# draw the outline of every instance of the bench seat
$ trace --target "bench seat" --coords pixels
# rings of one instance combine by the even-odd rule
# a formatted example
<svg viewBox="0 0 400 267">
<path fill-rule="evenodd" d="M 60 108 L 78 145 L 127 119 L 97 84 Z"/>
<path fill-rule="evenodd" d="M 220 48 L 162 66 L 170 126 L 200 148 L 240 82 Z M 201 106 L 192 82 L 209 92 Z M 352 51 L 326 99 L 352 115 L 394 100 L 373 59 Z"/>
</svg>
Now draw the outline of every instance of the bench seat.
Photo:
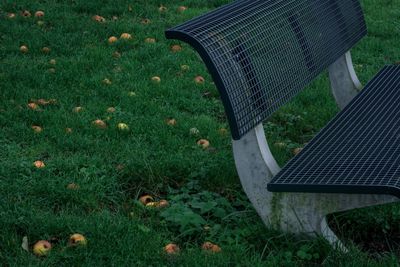
<svg viewBox="0 0 400 267">
<path fill-rule="evenodd" d="M 274 192 L 294 192 L 380 194 L 390 194 L 400 198 L 400 66 L 386 66 L 379 72 L 353 100 L 347 107 L 343 110 L 295 157 L 279 172 L 267 186 L 268 190 Z"/>
</svg>

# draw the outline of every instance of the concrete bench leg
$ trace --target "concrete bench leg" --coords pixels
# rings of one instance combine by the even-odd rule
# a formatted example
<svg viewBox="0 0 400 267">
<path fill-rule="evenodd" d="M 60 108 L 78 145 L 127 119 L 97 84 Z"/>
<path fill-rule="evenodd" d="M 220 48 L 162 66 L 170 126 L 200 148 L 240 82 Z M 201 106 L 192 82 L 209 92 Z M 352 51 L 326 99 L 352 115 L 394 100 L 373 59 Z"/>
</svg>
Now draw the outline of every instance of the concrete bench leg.
<svg viewBox="0 0 400 267">
<path fill-rule="evenodd" d="M 337 61 L 330 65 L 328 69 L 332 92 L 338 105 L 340 109 L 343 109 L 358 93 L 362 88 L 362 85 L 359 80 L 356 74 L 354 69 L 350 52 L 348 52 L 340 57 Z"/>
<path fill-rule="evenodd" d="M 335 234 L 330 230 L 326 223 L 326 215 L 336 212 L 397 201 L 396 197 L 385 195 L 334 194 L 298 193 L 272 193 L 267 190 L 267 185 L 271 180 L 279 171 L 279 167 L 271 153 L 266 140 L 262 124 L 260 124 L 241 139 L 233 142 L 233 148 L 235 161 L 237 169 L 243 188 L 253 205 L 265 224 L 270 227 L 275 227 L 291 233 L 305 233 L 311 235 L 322 235 L 332 244 L 340 242 Z"/>
</svg>

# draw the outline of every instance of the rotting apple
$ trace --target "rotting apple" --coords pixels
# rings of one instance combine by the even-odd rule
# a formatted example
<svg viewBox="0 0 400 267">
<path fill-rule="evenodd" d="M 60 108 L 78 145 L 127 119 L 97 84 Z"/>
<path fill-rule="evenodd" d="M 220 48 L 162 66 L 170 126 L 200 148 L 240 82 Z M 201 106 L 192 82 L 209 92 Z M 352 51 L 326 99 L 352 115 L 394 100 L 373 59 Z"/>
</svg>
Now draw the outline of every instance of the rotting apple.
<svg viewBox="0 0 400 267">
<path fill-rule="evenodd" d="M 197 141 L 197 144 L 203 148 L 204 149 L 205 149 L 209 147 L 210 143 L 207 139 L 201 139 Z"/>
<path fill-rule="evenodd" d="M 69 245 L 72 246 L 83 246 L 87 245 L 87 241 L 85 237 L 81 234 L 78 233 L 71 235 L 69 239 Z"/>
</svg>

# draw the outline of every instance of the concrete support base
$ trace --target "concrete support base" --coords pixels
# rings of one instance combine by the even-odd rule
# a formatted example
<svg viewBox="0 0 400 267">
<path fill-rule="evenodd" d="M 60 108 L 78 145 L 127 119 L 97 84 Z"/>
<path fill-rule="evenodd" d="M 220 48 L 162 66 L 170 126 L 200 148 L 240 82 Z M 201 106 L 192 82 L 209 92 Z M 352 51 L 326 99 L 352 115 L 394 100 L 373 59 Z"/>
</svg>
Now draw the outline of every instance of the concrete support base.
<svg viewBox="0 0 400 267">
<path fill-rule="evenodd" d="M 294 193 L 275 193 L 267 191 L 267 184 L 272 180 L 273 176 L 279 172 L 279 167 L 272 155 L 266 141 L 263 126 L 260 124 L 241 139 L 237 141 L 233 141 L 233 148 L 235 161 L 238 173 L 244 190 L 255 208 L 265 224 L 270 227 L 279 228 L 286 232 L 295 233 L 305 233 L 311 235 L 320 235 L 326 238 L 331 244 L 335 244 L 341 246 L 337 237 L 329 228 L 326 222 L 326 216 L 331 213 L 375 205 L 383 204 L 397 201 L 396 197 L 385 195 L 338 194 Z"/>
</svg>

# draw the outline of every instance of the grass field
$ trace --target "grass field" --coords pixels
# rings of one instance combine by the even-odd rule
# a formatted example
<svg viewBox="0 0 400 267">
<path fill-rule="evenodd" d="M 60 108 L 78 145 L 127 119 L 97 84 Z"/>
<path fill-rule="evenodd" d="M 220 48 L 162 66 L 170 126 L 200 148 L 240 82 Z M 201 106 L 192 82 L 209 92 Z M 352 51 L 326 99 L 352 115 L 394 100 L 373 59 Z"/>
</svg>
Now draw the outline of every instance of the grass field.
<svg viewBox="0 0 400 267">
<path fill-rule="evenodd" d="M 332 249 L 322 240 L 291 236 L 264 226 L 242 192 L 233 162 L 229 130 L 218 93 L 203 63 L 189 46 L 164 39 L 165 29 L 229 2 L 225 0 L 204 1 L 186 0 L 162 2 L 157 0 L 141 1 L 115 0 L 19 1 L 1 0 L 0 6 L 0 266 L 316 266 L 398 266 L 400 227 L 400 205 L 369 209 L 338 215 L 340 233 L 352 248 L 350 253 L 344 254 Z M 271 147 L 281 165 L 293 156 L 293 149 L 304 146 L 338 111 L 330 92 L 327 78 L 325 73 L 264 125 Z M 357 72 L 364 85 L 383 65 L 400 62 L 400 0 L 363 0 L 362 4 L 370 34 L 352 51 Z M 166 209 L 146 208 L 137 201 L 143 194 L 151 194 L 157 199 L 167 199 L 171 205 Z M 51 241 L 53 248 L 47 257 L 38 257 L 32 254 L 32 244 L 41 239 Z M 88 239 L 87 247 L 68 247 L 68 237 L 74 233 L 81 233 Z M 222 248 L 222 253 L 205 253 L 200 248 L 204 241 L 214 242 Z M 171 242 L 177 243 L 181 249 L 179 255 L 167 256 L 162 247 Z M 134 38 L 109 44 L 109 36 L 118 36 L 129 32 Z M 210 148 L 203 149 L 195 143 L 202 138 L 210 140 Z M 23 237 L 28 237 L 29 253 L 21 248 Z M 107 128 L 101 129 L 92 124 L 96 120 L 103 120 Z M 199 75 L 205 77 L 205 84 L 196 84 L 193 79 Z M 98 23 L 91 18 L 100 14 L 107 21 Z M 39 160 L 45 163 L 45 168 L 35 168 L 33 163 Z M 36 10 L 43 10 L 46 14 L 39 19 L 34 16 Z M 118 130 L 118 123 L 127 123 L 129 130 Z M 172 52 L 171 46 L 181 44 L 182 51 Z M 23 10 L 30 10 L 32 17 L 21 16 Z M 189 7 L 183 12 L 177 12 L 179 5 Z M 29 49 L 25 54 L 19 50 L 23 44 Z M 161 77 L 159 83 L 152 81 L 153 76 Z M 160 5 L 165 5 L 168 10 L 159 11 Z M 16 13 L 16 18 L 9 18 L 8 13 Z"/>
</svg>

